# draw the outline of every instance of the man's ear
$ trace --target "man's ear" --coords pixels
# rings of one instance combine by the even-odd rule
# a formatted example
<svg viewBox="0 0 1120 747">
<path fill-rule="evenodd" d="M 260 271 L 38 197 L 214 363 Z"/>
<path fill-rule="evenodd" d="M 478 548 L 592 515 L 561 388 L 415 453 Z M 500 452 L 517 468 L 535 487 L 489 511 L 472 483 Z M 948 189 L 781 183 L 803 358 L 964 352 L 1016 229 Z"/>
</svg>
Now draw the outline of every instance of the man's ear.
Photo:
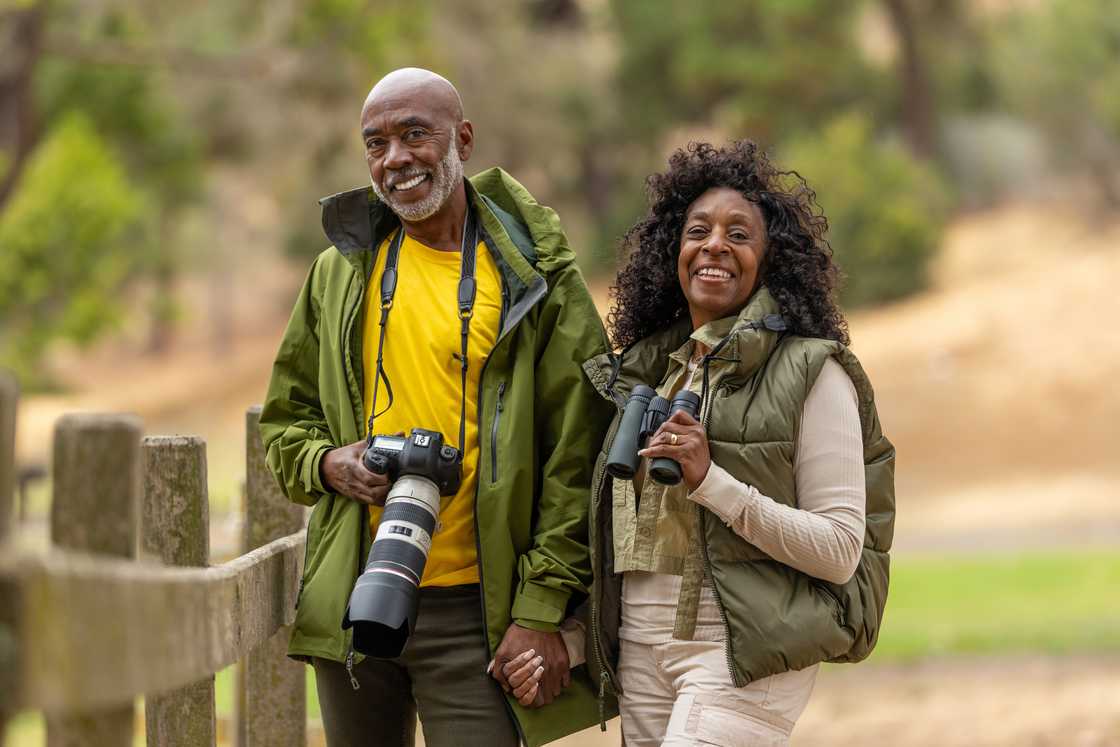
<svg viewBox="0 0 1120 747">
<path fill-rule="evenodd" d="M 460 160 L 465 162 L 469 159 L 473 149 L 474 140 L 472 123 L 468 120 L 463 120 L 458 127 L 457 141 L 456 146 L 458 149 Z"/>
</svg>

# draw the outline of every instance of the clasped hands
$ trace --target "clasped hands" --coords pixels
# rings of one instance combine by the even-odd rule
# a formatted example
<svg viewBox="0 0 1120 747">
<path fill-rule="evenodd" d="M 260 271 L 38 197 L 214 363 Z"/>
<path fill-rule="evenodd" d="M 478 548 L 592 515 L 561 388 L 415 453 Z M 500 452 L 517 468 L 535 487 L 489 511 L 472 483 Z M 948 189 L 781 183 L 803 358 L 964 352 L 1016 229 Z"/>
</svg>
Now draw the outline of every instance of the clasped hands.
<svg viewBox="0 0 1120 747">
<path fill-rule="evenodd" d="M 523 706 L 536 708 L 551 703 L 571 681 L 569 656 L 560 633 L 535 631 L 513 623 L 509 627 L 487 670 L 494 679 Z"/>
</svg>

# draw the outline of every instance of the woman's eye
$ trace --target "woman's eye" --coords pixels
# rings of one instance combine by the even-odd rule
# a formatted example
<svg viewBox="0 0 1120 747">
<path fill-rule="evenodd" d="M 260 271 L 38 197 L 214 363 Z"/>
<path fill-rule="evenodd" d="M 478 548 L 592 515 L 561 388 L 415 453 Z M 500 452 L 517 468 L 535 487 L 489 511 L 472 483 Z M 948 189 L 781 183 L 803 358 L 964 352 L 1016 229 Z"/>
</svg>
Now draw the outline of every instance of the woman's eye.
<svg viewBox="0 0 1120 747">
<path fill-rule="evenodd" d="M 702 236 L 707 232 L 705 228 L 701 226 L 694 226 L 690 228 L 686 232 L 688 236 Z"/>
</svg>

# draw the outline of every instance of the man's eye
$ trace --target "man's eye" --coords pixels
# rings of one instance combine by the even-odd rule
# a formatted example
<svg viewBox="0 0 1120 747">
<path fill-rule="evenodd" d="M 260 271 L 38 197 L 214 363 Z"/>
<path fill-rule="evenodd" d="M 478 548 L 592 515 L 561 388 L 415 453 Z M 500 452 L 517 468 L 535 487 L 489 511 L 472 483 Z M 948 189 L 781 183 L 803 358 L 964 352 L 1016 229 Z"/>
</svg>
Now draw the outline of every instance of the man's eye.
<svg viewBox="0 0 1120 747">
<path fill-rule="evenodd" d="M 425 136 L 425 131 L 418 128 L 413 128 L 406 133 L 406 138 L 413 140 Z"/>
</svg>

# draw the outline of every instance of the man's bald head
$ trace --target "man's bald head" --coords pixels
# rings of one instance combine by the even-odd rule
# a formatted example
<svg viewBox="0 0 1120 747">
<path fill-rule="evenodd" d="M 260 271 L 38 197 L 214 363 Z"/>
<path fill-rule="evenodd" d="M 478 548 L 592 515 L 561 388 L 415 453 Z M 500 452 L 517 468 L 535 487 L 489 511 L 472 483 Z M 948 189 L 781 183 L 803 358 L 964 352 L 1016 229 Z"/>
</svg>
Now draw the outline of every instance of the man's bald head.
<svg viewBox="0 0 1120 747">
<path fill-rule="evenodd" d="M 449 117 L 453 125 L 458 125 L 463 119 L 463 107 L 461 98 L 453 85 L 443 77 L 426 69 L 410 67 L 392 71 L 376 83 L 368 94 L 363 107 L 363 115 L 372 107 L 382 107 L 407 102 L 415 105 L 419 104 L 431 110 L 433 114 L 440 114 Z"/>
<path fill-rule="evenodd" d="M 414 222 L 425 221 L 445 209 L 454 197 L 457 207 L 452 210 L 459 221 L 466 202 L 462 164 L 470 158 L 473 142 L 473 126 L 464 119 L 461 100 L 453 85 L 441 76 L 420 68 L 403 68 L 386 75 L 371 90 L 362 109 L 360 125 L 373 187 L 379 198 L 404 220 Z"/>
</svg>

